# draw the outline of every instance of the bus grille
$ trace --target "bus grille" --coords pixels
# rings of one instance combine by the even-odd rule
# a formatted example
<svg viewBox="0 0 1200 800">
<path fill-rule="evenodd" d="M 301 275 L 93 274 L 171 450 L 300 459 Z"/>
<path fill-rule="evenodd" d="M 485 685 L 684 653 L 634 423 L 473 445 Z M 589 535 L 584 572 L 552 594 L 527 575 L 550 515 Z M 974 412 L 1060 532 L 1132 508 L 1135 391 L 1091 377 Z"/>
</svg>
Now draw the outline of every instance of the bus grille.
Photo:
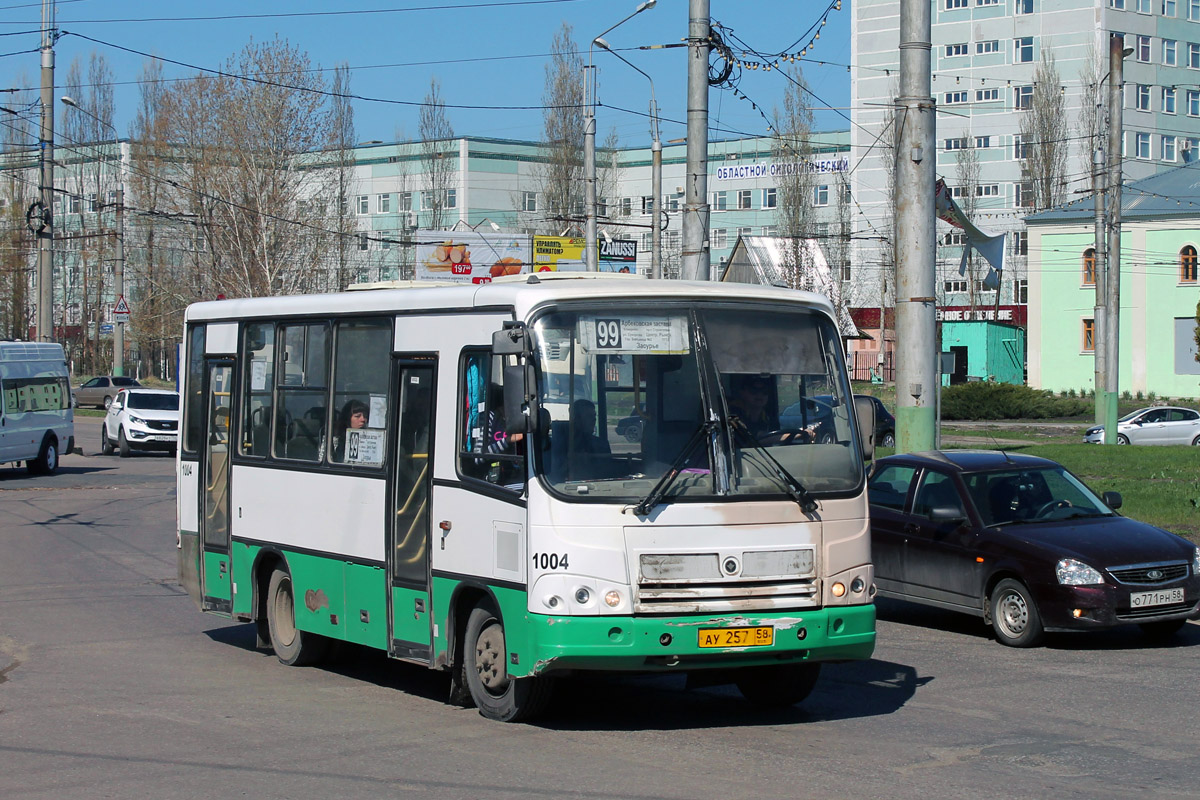
<svg viewBox="0 0 1200 800">
<path fill-rule="evenodd" d="M 638 582 L 634 605 L 635 613 L 716 613 L 815 607 L 820 603 L 814 548 L 801 548 L 775 551 L 748 551 L 722 556 L 716 553 L 666 554 L 641 554 L 639 559 Z"/>
</svg>

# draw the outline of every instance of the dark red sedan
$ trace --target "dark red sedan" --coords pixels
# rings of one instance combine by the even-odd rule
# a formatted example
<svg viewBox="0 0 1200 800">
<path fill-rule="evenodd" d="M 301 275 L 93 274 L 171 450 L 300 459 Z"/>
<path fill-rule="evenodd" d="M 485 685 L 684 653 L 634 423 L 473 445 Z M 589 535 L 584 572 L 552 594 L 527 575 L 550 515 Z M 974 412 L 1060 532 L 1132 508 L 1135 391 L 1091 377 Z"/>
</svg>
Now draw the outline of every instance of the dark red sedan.
<svg viewBox="0 0 1200 800">
<path fill-rule="evenodd" d="M 979 615 L 992 625 L 1000 642 L 1017 648 L 1037 645 L 1045 631 L 1081 631 L 1137 623 L 1149 636 L 1170 637 L 1200 610 L 1200 547 L 1169 532 L 1119 515 L 1120 494 L 1105 492 L 1102 500 L 1057 462 L 1030 456 L 989 451 L 942 451 L 884 457 L 873 464 L 868 481 L 875 576 L 879 594 Z"/>
</svg>

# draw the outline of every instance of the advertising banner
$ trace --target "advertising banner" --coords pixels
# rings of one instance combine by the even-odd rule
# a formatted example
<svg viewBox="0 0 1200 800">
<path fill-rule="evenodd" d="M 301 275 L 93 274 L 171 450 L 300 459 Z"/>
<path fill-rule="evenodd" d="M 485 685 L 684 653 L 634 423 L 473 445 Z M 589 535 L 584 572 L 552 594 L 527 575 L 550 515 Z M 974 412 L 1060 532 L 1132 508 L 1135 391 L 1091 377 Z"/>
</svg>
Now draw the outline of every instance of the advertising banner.
<svg viewBox="0 0 1200 800">
<path fill-rule="evenodd" d="M 598 244 L 598 271 L 603 272 L 623 272 L 636 273 L 637 249 L 637 240 L 601 239 Z"/>
<path fill-rule="evenodd" d="M 487 283 L 496 277 L 530 272 L 531 256 L 531 236 L 524 234 L 486 233 L 418 230 L 416 234 L 416 279 L 459 282 L 476 284 Z"/>
<path fill-rule="evenodd" d="M 533 254 L 534 272 L 550 271 L 582 271 L 586 269 L 585 260 L 585 239 L 577 237 L 533 236 Z"/>
</svg>

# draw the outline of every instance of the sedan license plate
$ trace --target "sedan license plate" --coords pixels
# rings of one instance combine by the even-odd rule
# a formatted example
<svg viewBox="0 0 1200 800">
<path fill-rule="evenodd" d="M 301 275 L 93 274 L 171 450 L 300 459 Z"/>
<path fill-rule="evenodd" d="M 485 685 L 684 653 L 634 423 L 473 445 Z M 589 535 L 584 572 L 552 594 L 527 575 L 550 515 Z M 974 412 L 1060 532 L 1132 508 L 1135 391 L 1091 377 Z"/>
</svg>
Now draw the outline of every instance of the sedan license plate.
<svg viewBox="0 0 1200 800">
<path fill-rule="evenodd" d="M 1184 591 L 1181 587 L 1167 590 L 1132 593 L 1130 597 L 1130 608 L 1135 609 L 1185 602 Z"/>
<path fill-rule="evenodd" d="M 753 627 L 702 628 L 698 632 L 698 647 L 705 648 L 751 647 L 768 646 L 773 645 L 774 633 L 774 628 L 770 626 L 755 626 Z"/>
</svg>

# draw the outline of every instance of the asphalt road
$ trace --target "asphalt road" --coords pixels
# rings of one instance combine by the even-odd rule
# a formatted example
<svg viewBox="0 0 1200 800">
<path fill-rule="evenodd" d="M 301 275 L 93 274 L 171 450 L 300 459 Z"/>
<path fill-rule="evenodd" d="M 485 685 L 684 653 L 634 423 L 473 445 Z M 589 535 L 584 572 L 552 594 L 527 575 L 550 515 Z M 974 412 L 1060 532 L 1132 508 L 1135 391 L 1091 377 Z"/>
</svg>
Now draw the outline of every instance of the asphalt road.
<svg viewBox="0 0 1200 800">
<path fill-rule="evenodd" d="M 577 679 L 562 682 L 554 712 L 536 725 L 503 725 L 442 702 L 448 685 L 438 674 L 355 648 L 329 668 L 288 668 L 255 647 L 252 627 L 200 614 L 176 584 L 173 461 L 168 457 L 98 457 L 98 419 L 77 423 L 84 456 L 68 455 L 54 478 L 28 478 L 22 469 L 0 468 L 0 798 L 358 798 L 401 797 L 574 798 L 1195 798 L 1200 780 L 1199 626 L 1192 623 L 1172 646 L 1149 646 L 1134 628 L 1087 636 L 1051 636 L 1047 646 L 1029 651 L 1003 648 L 976 619 L 899 603 L 881 603 L 877 654 L 869 662 L 828 666 L 808 702 L 787 712 L 754 713 L 729 688 L 686 690 L 680 677 Z"/>
</svg>

